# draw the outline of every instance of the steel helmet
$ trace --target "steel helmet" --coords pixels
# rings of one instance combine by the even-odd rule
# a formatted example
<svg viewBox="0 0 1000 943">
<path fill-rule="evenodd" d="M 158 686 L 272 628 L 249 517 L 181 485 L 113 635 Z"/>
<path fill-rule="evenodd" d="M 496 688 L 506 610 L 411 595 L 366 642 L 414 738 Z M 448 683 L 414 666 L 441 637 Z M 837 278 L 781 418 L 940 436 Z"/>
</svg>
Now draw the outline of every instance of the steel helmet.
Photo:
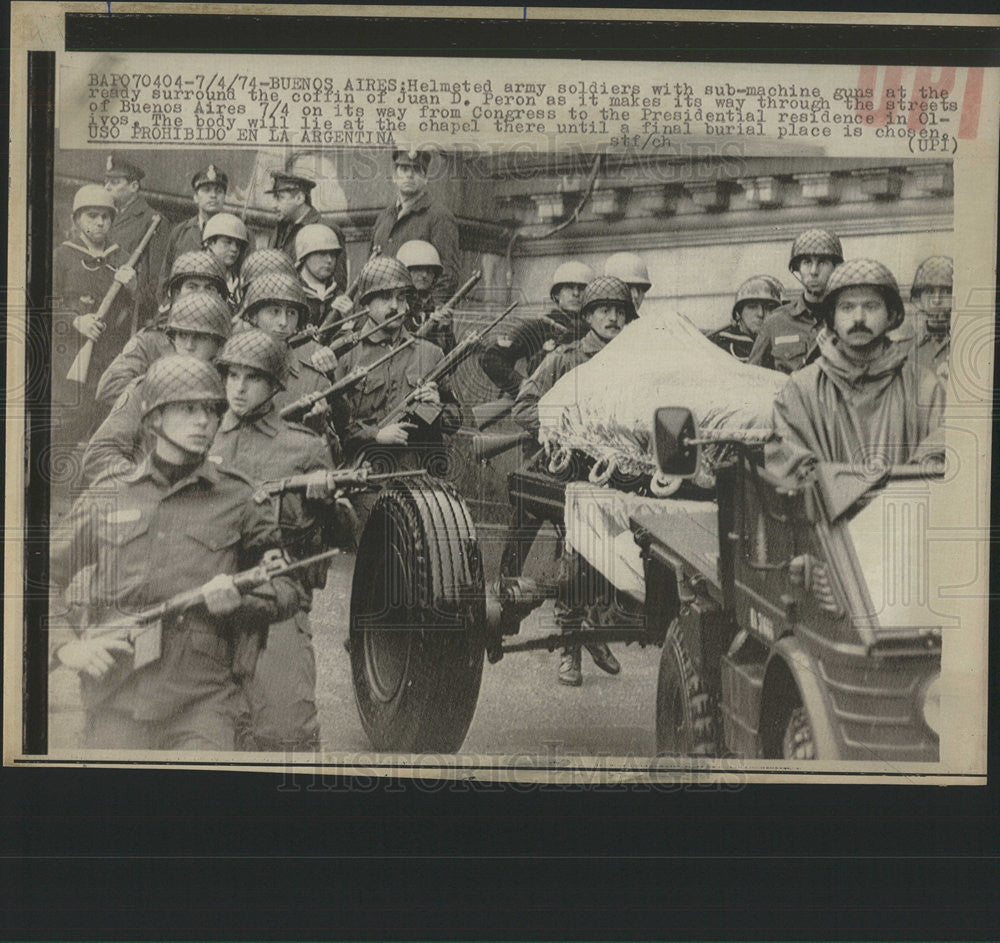
<svg viewBox="0 0 1000 943">
<path fill-rule="evenodd" d="M 248 246 L 250 241 L 248 230 L 242 220 L 230 213 L 217 213 L 208 219 L 203 230 L 202 239 L 203 247 L 214 237 L 223 235 L 242 242 Z"/>
<path fill-rule="evenodd" d="M 341 252 L 343 248 L 335 232 L 328 226 L 316 223 L 304 226 L 297 234 L 295 240 L 295 265 L 300 266 L 306 257 L 312 253 L 322 251 Z"/>
<path fill-rule="evenodd" d="M 843 252 L 841 242 L 837 236 L 823 229 L 811 229 L 800 234 L 794 241 L 792 246 L 789 264 L 789 270 L 794 272 L 801 257 L 809 255 L 817 255 L 833 258 L 838 265 L 843 262 Z"/>
<path fill-rule="evenodd" d="M 630 287 L 622 280 L 616 276 L 603 275 L 595 278 L 586 286 L 582 296 L 581 303 L 580 316 L 584 318 L 590 309 L 600 304 L 611 302 L 622 305 L 625 309 L 626 323 L 630 322 L 635 319 L 637 315 L 632 301 Z"/>
<path fill-rule="evenodd" d="M 953 261 L 951 257 L 945 256 L 931 256 L 921 262 L 916 271 L 910 293 L 911 300 L 916 300 L 917 296 L 925 289 L 931 287 L 941 287 L 951 289 L 953 285 Z"/>
<path fill-rule="evenodd" d="M 357 301 L 362 304 L 371 296 L 379 292 L 400 289 L 413 289 L 414 285 L 408 269 L 397 259 L 390 256 L 380 255 L 370 260 L 363 268 L 358 278 Z"/>
<path fill-rule="evenodd" d="M 225 402 L 225 393 L 221 378 L 214 365 L 191 356 L 182 354 L 171 354 L 160 358 L 153 363 L 142 382 L 141 410 L 143 419 L 157 408 L 171 403 L 192 402 L 214 403 L 221 408 Z"/>
<path fill-rule="evenodd" d="M 80 188 L 75 194 L 72 207 L 72 217 L 76 216 L 77 212 L 85 208 L 99 208 L 109 210 L 113 219 L 117 212 L 112 195 L 101 185 L 89 184 Z"/>
<path fill-rule="evenodd" d="M 232 317 L 230 307 L 222 298 L 208 293 L 192 292 L 175 299 L 171 304 L 165 329 L 168 334 L 174 331 L 186 331 L 211 335 L 225 341 L 231 334 Z"/>
<path fill-rule="evenodd" d="M 603 271 L 604 275 L 617 277 L 630 286 L 639 287 L 647 291 L 651 286 L 647 266 L 639 256 L 633 253 L 620 252 L 610 255 L 605 263 Z"/>
<path fill-rule="evenodd" d="M 295 306 L 299 311 L 300 320 L 308 311 L 307 297 L 301 284 L 297 277 L 281 272 L 270 272 L 259 277 L 250 283 L 243 301 L 241 316 L 246 320 L 250 320 L 257 309 L 268 303 L 282 303 Z"/>
<path fill-rule="evenodd" d="M 218 290 L 221 297 L 228 294 L 228 287 L 225 272 L 221 264 L 213 254 L 204 249 L 181 254 L 174 262 L 167 286 L 168 292 L 172 292 L 186 277 L 199 277 L 211 280 Z"/>
<path fill-rule="evenodd" d="M 555 299 L 560 287 L 567 284 L 579 284 L 586 285 L 593 281 L 595 277 L 592 268 L 574 259 L 559 266 L 554 273 L 550 289 L 550 297 Z"/>
<path fill-rule="evenodd" d="M 732 316 L 734 321 L 738 319 L 740 306 L 745 302 L 752 301 L 758 301 L 765 304 L 770 303 L 777 305 L 781 303 L 781 293 L 776 280 L 769 276 L 757 275 L 749 278 L 740 285 L 737 291 L 734 305 L 732 311 Z"/>
<path fill-rule="evenodd" d="M 291 259 L 284 251 L 274 248 L 268 248 L 251 252 L 244 260 L 241 267 L 240 276 L 241 285 L 245 288 L 253 281 L 263 275 L 272 272 L 282 272 L 291 276 L 297 278 L 297 273 Z"/>
<path fill-rule="evenodd" d="M 233 335 L 228 341 L 215 362 L 222 367 L 240 366 L 256 370 L 266 375 L 281 389 L 286 389 L 288 371 L 287 348 L 278 342 L 268 332 L 255 328 L 250 328 Z"/>
<path fill-rule="evenodd" d="M 435 247 L 430 243 L 423 240 L 410 240 L 403 244 L 396 253 L 396 258 L 408 269 L 417 267 L 436 268 L 439 274 L 443 269 L 439 254 Z"/>
<path fill-rule="evenodd" d="M 821 314 L 828 327 L 832 327 L 834 309 L 837 297 L 842 290 L 852 287 L 872 287 L 878 290 L 884 298 L 890 317 L 889 329 L 897 327 L 903 322 L 905 309 L 896 280 L 890 270 L 880 262 L 869 259 L 856 259 L 845 262 L 836 268 L 831 276 L 821 303 Z"/>
</svg>

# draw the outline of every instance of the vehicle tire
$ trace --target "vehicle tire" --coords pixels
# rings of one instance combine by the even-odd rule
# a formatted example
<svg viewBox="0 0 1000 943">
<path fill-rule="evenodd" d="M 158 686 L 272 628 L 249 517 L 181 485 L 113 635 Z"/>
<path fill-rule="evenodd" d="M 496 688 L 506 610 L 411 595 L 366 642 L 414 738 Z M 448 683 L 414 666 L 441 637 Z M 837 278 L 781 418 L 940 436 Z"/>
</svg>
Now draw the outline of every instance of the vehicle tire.
<svg viewBox="0 0 1000 943">
<path fill-rule="evenodd" d="M 663 643 L 658 676 L 656 707 L 656 742 L 658 755 L 687 755 L 710 756 L 717 754 L 717 741 L 715 707 L 689 655 L 676 618 L 669 626 Z"/>
<path fill-rule="evenodd" d="M 782 739 L 782 758 L 792 760 L 813 760 L 817 758 L 815 742 L 812 729 L 807 712 L 800 703 L 789 712 Z"/>
<path fill-rule="evenodd" d="M 360 540 L 352 585 L 349 646 L 354 692 L 362 724 L 375 750 L 414 753 L 454 753 L 460 748 L 473 718 L 482 675 L 485 595 L 481 556 L 472 521 L 464 502 L 450 486 L 434 483 L 399 481 L 382 493 L 375 503 Z"/>
</svg>

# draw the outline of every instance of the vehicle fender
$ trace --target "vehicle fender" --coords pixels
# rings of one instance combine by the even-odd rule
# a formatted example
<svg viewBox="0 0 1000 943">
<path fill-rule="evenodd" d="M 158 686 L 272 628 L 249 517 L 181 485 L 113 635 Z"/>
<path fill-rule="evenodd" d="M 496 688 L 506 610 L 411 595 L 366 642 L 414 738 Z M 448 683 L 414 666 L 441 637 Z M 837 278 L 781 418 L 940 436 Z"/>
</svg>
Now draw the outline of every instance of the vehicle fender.
<svg viewBox="0 0 1000 943">
<path fill-rule="evenodd" d="M 825 760 L 838 758 L 840 753 L 839 739 L 836 734 L 831 709 L 825 694 L 819 663 L 801 644 L 794 635 L 786 635 L 774 645 L 765 670 L 760 730 L 762 743 L 767 751 L 766 737 L 777 735 L 779 748 L 783 731 L 775 731 L 775 725 L 779 720 L 783 704 L 788 697 L 796 692 L 809 718 L 818 758 Z M 796 691 L 790 691 L 788 684 L 793 684 Z"/>
</svg>

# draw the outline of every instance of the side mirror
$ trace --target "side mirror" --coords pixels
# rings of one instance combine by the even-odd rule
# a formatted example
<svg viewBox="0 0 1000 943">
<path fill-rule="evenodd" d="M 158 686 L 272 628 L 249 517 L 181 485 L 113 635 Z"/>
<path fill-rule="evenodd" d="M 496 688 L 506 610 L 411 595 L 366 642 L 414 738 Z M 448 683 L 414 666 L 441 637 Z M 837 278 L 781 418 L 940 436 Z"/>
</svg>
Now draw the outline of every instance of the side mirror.
<svg viewBox="0 0 1000 943">
<path fill-rule="evenodd" d="M 699 460 L 699 448 L 696 442 L 696 427 L 693 415 L 689 409 L 682 407 L 668 407 L 656 408 L 653 420 L 653 435 L 657 467 L 662 475 L 690 478 L 696 474 Z"/>
</svg>

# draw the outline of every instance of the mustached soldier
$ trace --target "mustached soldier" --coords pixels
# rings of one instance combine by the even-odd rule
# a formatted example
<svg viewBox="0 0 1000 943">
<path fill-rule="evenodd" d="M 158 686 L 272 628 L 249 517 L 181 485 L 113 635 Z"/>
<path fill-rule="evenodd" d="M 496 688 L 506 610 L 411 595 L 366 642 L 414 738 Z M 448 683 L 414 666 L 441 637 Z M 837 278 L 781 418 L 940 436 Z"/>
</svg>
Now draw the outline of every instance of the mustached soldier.
<svg viewBox="0 0 1000 943">
<path fill-rule="evenodd" d="M 589 330 L 580 317 L 581 298 L 587 285 L 594 277 L 592 270 L 580 261 L 570 261 L 559 266 L 555 271 L 550 289 L 550 296 L 555 306 L 545 317 L 522 321 L 511 328 L 502 328 L 497 332 L 480 357 L 480 365 L 486 375 L 506 397 L 515 398 L 525 378 L 517 369 L 518 362 L 525 359 L 527 366 L 526 376 L 530 376 L 545 357 L 559 346 L 579 339 Z"/>
<path fill-rule="evenodd" d="M 217 360 L 224 373 L 228 408 L 222 419 L 210 455 L 243 472 L 256 484 L 323 469 L 332 470 L 333 464 L 323 439 L 302 426 L 282 421 L 274 407 L 274 395 L 284 387 L 288 354 L 281 343 L 262 330 L 249 329 L 231 337 Z M 315 564 L 300 579 L 304 592 L 302 605 L 292 618 L 271 626 L 253 678 L 246 684 L 251 710 L 251 732 L 256 749 L 274 751 L 319 749 L 320 739 L 316 700 L 316 664 L 309 618 L 313 589 L 325 586 L 326 564 Z M 322 551 L 324 542 L 317 517 L 327 496 L 315 498 L 287 495 L 282 497 L 280 519 L 283 547 L 292 558 L 299 559 Z"/>
<path fill-rule="evenodd" d="M 947 256 L 933 256 L 924 260 L 917 268 L 910 294 L 911 299 L 917 307 L 917 321 L 912 354 L 921 366 L 932 371 L 946 384 L 948 377 L 948 360 L 950 352 L 950 333 L 953 291 L 953 260 Z"/>
<path fill-rule="evenodd" d="M 121 356 L 114 364 L 114 382 L 125 381 L 111 412 L 88 443 L 83 459 L 84 476 L 88 482 L 106 474 L 120 475 L 128 473 L 148 452 L 151 443 L 144 437 L 142 420 L 143 380 L 154 362 L 169 354 L 182 353 L 205 362 L 212 362 L 231 332 L 230 308 L 213 292 L 190 292 L 175 299 L 163 332 L 149 328 L 135 337 L 136 342 L 142 337 L 143 342 Z M 160 341 L 155 344 L 149 339 L 158 334 L 166 348 L 159 349 Z M 113 372 L 111 367 L 104 378 Z"/>
<path fill-rule="evenodd" d="M 206 460 L 224 402 L 223 386 L 214 366 L 182 354 L 157 360 L 147 376 L 142 407 L 143 419 L 155 441 L 154 450 L 128 477 L 100 479 L 75 505 L 67 525 L 68 540 L 61 542 L 53 559 L 53 581 L 65 588 L 77 634 L 54 631 L 50 637 L 51 661 L 79 672 L 86 715 L 85 746 L 92 748 L 174 750 L 234 750 L 237 728 L 247 709 L 240 682 L 254 670 L 255 640 L 270 623 L 289 617 L 299 604 L 300 592 L 293 580 L 281 576 L 242 596 L 229 575 L 258 564 L 266 553 L 279 552 L 280 538 L 269 503 L 255 503 L 251 482 L 234 470 Z M 205 602 L 163 622 L 161 631 L 150 636 L 131 633 L 130 615 L 205 584 Z"/>
<path fill-rule="evenodd" d="M 756 275 L 744 281 L 738 289 L 731 315 L 731 325 L 708 336 L 711 341 L 741 361 L 746 362 L 762 325 L 767 316 L 781 305 L 781 285 L 776 279 L 766 275 Z"/>
<path fill-rule="evenodd" d="M 453 349 L 456 343 L 452 322 L 453 312 L 444 304 L 435 299 L 433 289 L 443 270 L 439 254 L 433 245 L 423 240 L 410 240 L 399 248 L 396 257 L 408 270 L 413 281 L 415 290 L 410 302 L 410 311 L 403 323 L 412 334 L 420 331 L 420 336 L 438 346 L 446 353 Z"/>
<path fill-rule="evenodd" d="M 764 320 L 748 359 L 751 364 L 790 373 L 803 367 L 812 351 L 821 325 L 819 310 L 829 280 L 835 268 L 843 262 L 843 251 L 839 238 L 826 230 L 813 229 L 800 234 L 792 244 L 789 269 L 803 286 L 803 292 L 800 297 L 778 308 Z"/>
</svg>

